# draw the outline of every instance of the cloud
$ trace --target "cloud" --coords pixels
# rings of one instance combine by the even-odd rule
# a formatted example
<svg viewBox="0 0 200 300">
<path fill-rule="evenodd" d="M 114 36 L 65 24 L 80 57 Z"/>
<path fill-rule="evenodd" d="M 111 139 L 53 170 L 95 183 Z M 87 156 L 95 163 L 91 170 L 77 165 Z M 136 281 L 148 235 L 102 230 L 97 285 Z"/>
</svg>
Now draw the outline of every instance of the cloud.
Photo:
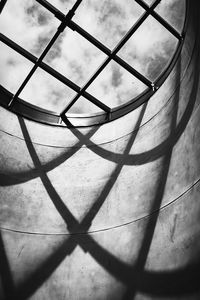
<svg viewBox="0 0 200 300">
<path fill-rule="evenodd" d="M 1 32 L 35 55 L 39 56 L 59 26 L 59 21 L 49 12 L 34 0 L 9 0 L 6 5 L 0 18 L 0 24 Z M 138 19 L 144 11 L 135 1 L 122 0 L 83 0 L 73 19 L 76 22 L 92 35 L 112 50 L 125 34 Z M 159 75 L 173 54 L 177 41 L 169 32 L 152 17 L 149 17 L 121 50 L 119 55 L 144 75 L 153 80 Z M 45 62 L 82 87 L 105 59 L 107 56 L 74 31 L 67 28 L 60 36 L 46 57 Z M 143 91 L 147 87 L 116 63 L 111 61 L 100 75 L 96 79 L 88 89 L 91 94 L 112 108 L 129 101 Z M 29 102 L 44 108 L 59 112 L 70 100 L 76 93 L 45 72 L 38 68 L 38 69 L 19 96 Z M 0 47 L 1 55 L 0 65 L 1 71 L 0 77 L 2 85 L 15 93 L 32 66 L 30 62 L 1 43 Z M 184 0 L 162 0 L 156 11 L 180 30 L 183 24 Z M 100 111 L 97 107 L 86 101 L 82 97 L 70 112 L 91 112 Z M 51 0 L 50 3 L 65 13 L 69 10 L 76 1 L 72 0 Z M 153 1 L 149 0 L 148 4 Z"/>
<path fill-rule="evenodd" d="M 153 72 L 152 63 L 153 61 L 155 68 L 160 69 L 159 73 L 161 73 L 165 64 L 165 67 L 170 58 L 171 59 L 172 55 L 176 48 L 178 41 L 171 33 L 156 20 L 153 17 L 149 16 L 136 32 L 129 40 L 119 53 L 119 56 L 125 60 L 137 70 L 152 81 L 156 80 L 155 72 Z M 158 60 L 161 56 L 165 62 L 164 65 L 159 65 L 159 60 Z M 151 73 L 149 67 L 149 66 L 151 64 Z"/>
<path fill-rule="evenodd" d="M 66 14 L 67 13 L 69 9 L 71 9 L 74 4 L 75 4 L 76 0 L 49 0 L 48 2 L 64 13 Z"/>
</svg>

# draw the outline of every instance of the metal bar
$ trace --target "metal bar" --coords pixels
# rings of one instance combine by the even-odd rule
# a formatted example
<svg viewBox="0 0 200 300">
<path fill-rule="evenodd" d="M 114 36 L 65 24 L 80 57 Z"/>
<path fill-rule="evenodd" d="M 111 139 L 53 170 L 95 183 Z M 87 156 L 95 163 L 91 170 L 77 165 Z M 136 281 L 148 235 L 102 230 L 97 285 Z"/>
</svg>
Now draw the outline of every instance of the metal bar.
<svg viewBox="0 0 200 300">
<path fill-rule="evenodd" d="M 40 4 L 56 16 L 56 18 L 57 18 L 62 22 L 64 20 L 65 16 L 65 14 L 64 14 L 54 6 L 47 1 L 45 0 L 34 0 Z M 82 0 L 77 0 L 73 6 L 72 9 L 70 9 L 71 12 L 75 12 L 79 5 L 81 4 Z"/>
<path fill-rule="evenodd" d="M 183 38 L 181 36 L 176 29 L 161 17 L 158 13 L 154 11 L 154 9 L 158 4 L 157 5 L 157 1 L 156 1 L 149 7 L 147 3 L 142 0 L 134 0 L 147 11 L 151 10 L 150 14 L 158 21 L 175 36 L 179 39 Z M 65 16 L 65 15 L 55 7 L 45 0 L 35 0 L 47 9 L 52 13 L 62 22 Z M 90 36 L 87 32 L 82 29 L 82 28 L 72 21 L 71 21 L 69 25 L 69 29 L 70 28 L 73 30 L 75 30 L 87 39 L 89 40 Z M 162 0 L 158 1 L 160 2 Z M 94 43 L 91 41 L 90 41 L 90 42 Z M 153 10 L 150 9 L 152 9 L 153 7 Z M 87 36 L 88 34 L 88 38 Z"/>
<path fill-rule="evenodd" d="M 28 82 L 40 64 L 42 60 L 48 52 L 56 40 L 60 33 L 58 29 L 57 32 L 56 32 L 51 40 L 44 50 L 40 57 L 37 59 L 34 65 L 22 83 L 17 91 L 13 96 L 9 104 L 9 106 L 16 100 Z"/>
<path fill-rule="evenodd" d="M 76 1 L 76 2 L 72 8 L 71 10 L 75 12 L 79 5 L 81 4 L 82 0 L 80 0 Z"/>
<path fill-rule="evenodd" d="M 54 14 L 56 18 L 58 18 L 61 22 L 65 16 L 63 13 L 62 13 L 55 7 L 47 1 L 45 0 L 36 0 L 36 2 L 37 2 L 47 9 L 48 10 L 53 14 Z"/>
<path fill-rule="evenodd" d="M 40 66 L 42 69 L 54 77 L 61 82 L 69 87 L 77 93 L 79 94 L 81 90 L 81 88 L 73 82 L 55 70 L 48 65 L 43 62 L 42 62 Z M 97 98 L 85 91 L 83 91 L 82 95 L 88 100 L 93 103 L 106 112 L 110 112 L 110 108 L 97 99 Z"/>
<path fill-rule="evenodd" d="M 70 19 L 68 26 L 70 29 L 74 30 L 84 37 L 85 38 L 95 46 L 107 55 L 110 56 L 111 52 L 111 50 L 97 40 L 86 31 L 77 24 L 71 20 Z M 182 39 L 181 35 L 167 22 L 153 10 L 161 1 L 155 1 L 150 8 L 143 0 L 134 0 L 152 15 L 167 29 L 175 36 L 179 39 Z M 128 67 L 129 65 L 122 59 L 117 56 L 117 57 L 113 56 L 113 60 L 117 62 L 129 72 L 148 86 L 150 87 L 151 83 L 148 79 L 138 72 L 132 67 Z M 65 17 L 63 13 L 59 11 L 54 7 L 44 0 L 35 0 L 37 1 L 48 9 L 57 16 L 58 19 L 61 20 Z"/>
<path fill-rule="evenodd" d="M 68 24 L 69 21 L 73 16 L 76 10 L 82 1 L 83 0 L 77 0 L 71 10 L 69 10 L 65 17 L 59 26 L 56 33 L 54 35 L 44 50 L 40 56 L 37 60 L 35 64 L 17 91 L 13 96 L 9 104 L 9 106 L 12 105 L 13 101 L 15 101 L 18 97 L 30 79 L 40 64 L 59 36 L 60 34 L 65 28 Z"/>
<path fill-rule="evenodd" d="M 77 24 L 74 21 L 70 20 L 68 26 L 71 30 L 75 31 L 85 38 L 86 39 L 104 53 L 109 56 L 112 54 L 111 50 L 108 48 L 103 44 L 96 39 L 81 27 Z M 148 79 L 119 57 L 114 55 L 112 58 L 115 61 L 138 79 L 148 86 L 151 87 L 152 84 Z M 64 15 L 64 14 L 51 5 L 50 5 L 49 9 L 55 16 L 57 13 L 57 17 L 59 20 L 63 20 L 65 16 Z M 44 0 L 35 0 L 38 2 L 48 9 L 48 2 Z"/>
<path fill-rule="evenodd" d="M 135 76 L 135 77 L 141 81 L 146 85 L 149 87 L 152 87 L 152 82 L 147 78 L 139 72 L 126 62 L 118 56 L 116 54 L 113 58 L 114 62 L 115 60 L 116 62 L 130 73 Z"/>
<path fill-rule="evenodd" d="M 0 41 L 2 42 L 20 54 L 33 63 L 35 63 L 37 59 L 35 56 L 20 46 L 7 37 L 1 33 L 0 34 Z"/>
<path fill-rule="evenodd" d="M 0 3 L 0 13 L 2 13 L 4 7 L 7 1 L 8 0 L 2 0 Z"/>
<path fill-rule="evenodd" d="M 182 38 L 182 37 L 176 29 L 164 19 L 156 12 L 153 10 L 151 10 L 150 14 L 161 24 L 170 32 L 178 39 L 181 40 Z M 142 0 L 134 0 L 147 11 L 150 10 L 149 6 Z"/>
<path fill-rule="evenodd" d="M 153 11 L 152 14 L 153 17 L 161 24 L 173 35 L 179 40 L 183 39 L 182 38 L 182 35 L 171 25 L 162 18 L 157 12 Z"/>
<path fill-rule="evenodd" d="M 104 53 L 109 56 L 111 54 L 111 50 L 108 48 L 103 44 L 91 35 L 81 27 L 73 21 L 71 20 L 69 23 L 68 27 L 72 30 L 77 32 L 78 33 L 91 43 Z"/>
<path fill-rule="evenodd" d="M 114 49 L 112 53 L 113 55 L 117 53 L 125 44 L 128 40 L 141 25 L 144 22 L 154 9 L 161 1 L 162 0 L 156 0 L 149 8 L 147 5 L 148 9 L 132 27 L 122 39 Z"/>
<path fill-rule="evenodd" d="M 100 42 L 87 32 L 74 22 L 71 20 L 68 26 L 68 27 L 77 32 L 81 35 L 91 43 L 108 56 L 112 55 L 112 51 L 103 44 Z M 144 76 L 127 63 L 121 58 L 116 55 L 115 55 L 111 58 L 115 61 L 121 66 L 137 78 L 145 84 L 150 87 L 151 87 L 151 82 Z"/>
<path fill-rule="evenodd" d="M 107 57 L 97 70 L 86 83 L 82 88 L 79 94 L 75 96 L 72 100 L 62 111 L 60 115 L 62 117 L 71 107 L 78 99 L 82 94 L 96 78 L 108 64 L 113 58 L 116 54 L 124 45 L 132 35 L 140 26 L 149 15 L 152 10 L 156 7 L 161 0 L 156 0 L 151 6 L 140 18 L 131 28 L 127 33 L 121 40 L 111 53 L 108 58 Z"/>
<path fill-rule="evenodd" d="M 42 61 L 40 64 L 40 68 L 41 68 L 55 78 L 61 82 L 66 85 L 77 93 L 79 93 L 81 89 L 80 87 L 66 77 L 61 74 L 51 67 Z M 23 56 L 30 61 L 35 64 L 37 63 L 37 57 L 36 57 L 32 54 L 14 42 L 4 35 L 0 33 L 0 41 L 4 43 L 11 48 Z M 83 96 L 88 100 L 96 105 L 105 111 L 107 112 L 111 111 L 109 107 L 102 103 L 96 98 L 87 92 L 83 92 Z"/>
</svg>

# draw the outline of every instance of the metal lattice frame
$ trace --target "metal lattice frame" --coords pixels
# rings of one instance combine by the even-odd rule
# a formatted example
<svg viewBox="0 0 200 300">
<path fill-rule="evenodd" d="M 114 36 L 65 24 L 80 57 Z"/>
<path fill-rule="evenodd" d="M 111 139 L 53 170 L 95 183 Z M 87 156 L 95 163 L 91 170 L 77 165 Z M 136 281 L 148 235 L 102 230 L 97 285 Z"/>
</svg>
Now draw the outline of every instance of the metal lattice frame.
<svg viewBox="0 0 200 300">
<path fill-rule="evenodd" d="M 175 63 L 182 46 L 186 25 L 186 21 L 181 34 L 158 14 L 155 9 L 162 0 L 155 0 L 150 7 L 142 0 L 135 0 L 145 11 L 135 24 L 129 30 L 112 51 L 96 39 L 72 20 L 75 13 L 82 0 L 77 0 L 72 8 L 65 15 L 46 0 L 35 0 L 41 5 L 54 15 L 61 22 L 56 32 L 42 53 L 38 58 L 1 33 L 0 36 L 0 41 L 4 43 L 33 63 L 34 65 L 29 73 L 15 94 L 12 94 L 2 87 L 0 89 L 0 101 L 2 105 L 10 110 L 34 120 L 49 124 L 65 126 L 85 126 L 104 123 L 117 118 L 129 112 L 148 100 L 159 87 L 168 75 Z M 142 24 L 150 14 L 153 17 L 173 35 L 179 41 L 175 55 L 166 69 L 155 82 L 152 82 L 118 56 L 117 54 L 120 50 L 134 33 Z M 55 70 L 43 61 L 43 60 L 59 36 L 65 30 L 66 26 L 72 30 L 75 31 L 105 54 L 108 56 L 82 88 Z M 112 109 L 86 91 L 87 89 L 108 64 L 112 60 L 114 61 L 146 85 L 147 89 L 137 97 L 127 103 Z M 76 92 L 75 96 L 65 108 L 58 114 L 51 112 L 28 103 L 19 98 L 20 94 L 38 67 L 39 67 Z M 103 111 L 102 113 L 77 115 L 78 117 L 67 115 L 68 110 L 73 106 L 80 96 L 83 96 Z M 2 11 L 7 1 L 3 0 L 0 4 L 0 12 Z"/>
</svg>

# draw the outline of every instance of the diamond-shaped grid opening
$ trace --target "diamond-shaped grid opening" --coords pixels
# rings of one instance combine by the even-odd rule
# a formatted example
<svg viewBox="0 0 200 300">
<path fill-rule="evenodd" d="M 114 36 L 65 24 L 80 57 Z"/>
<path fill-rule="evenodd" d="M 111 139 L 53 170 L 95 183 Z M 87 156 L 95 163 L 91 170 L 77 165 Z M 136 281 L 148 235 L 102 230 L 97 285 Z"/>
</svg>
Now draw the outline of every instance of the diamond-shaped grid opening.
<svg viewBox="0 0 200 300">
<path fill-rule="evenodd" d="M 25 100 L 30 103 L 52 111 L 59 112 L 71 99 L 76 93 L 68 87 L 41 69 L 38 68 L 29 81 L 21 93 L 19 97 Z"/>
<path fill-rule="evenodd" d="M 0 16 L 0 31 L 5 35 L 24 48 L 32 53 L 37 56 L 40 55 L 43 50 L 55 32 L 59 22 L 51 13 L 36 2 L 37 1 L 30 0 L 8 0 Z"/>
<path fill-rule="evenodd" d="M 108 47 L 112 49 L 120 40 L 138 19 L 144 11 L 135 1 L 125 0 L 112 0 L 114 1 L 106 0 L 101 1 L 97 0 L 83 0 L 73 19 L 76 22 L 84 29 Z"/>
<path fill-rule="evenodd" d="M 96 97 L 102 102 L 108 106 L 112 108 L 116 107 L 120 105 L 124 104 L 132 99 L 137 96 L 148 87 L 115 62 L 111 61 L 107 66 L 100 74 L 87 90 L 89 93 Z"/>
<path fill-rule="evenodd" d="M 68 10 L 72 8 L 72 7 L 76 2 L 76 0 L 66 0 L 68 1 L 64 0 L 48 0 L 49 3 L 59 10 L 65 14 L 69 11 Z"/>
<path fill-rule="evenodd" d="M 163 72 L 168 63 L 171 59 L 178 44 L 178 40 L 163 26 L 156 20 L 150 15 L 146 20 L 133 35 L 119 52 L 118 55 L 142 74 L 149 79 L 153 81 Z"/>
<path fill-rule="evenodd" d="M 67 112 L 66 115 L 67 113 L 78 114 L 87 114 L 100 113 L 104 113 L 104 111 L 100 108 L 85 98 L 86 97 L 81 96 L 80 97 L 75 103 Z"/>
<path fill-rule="evenodd" d="M 45 58 L 44 61 L 48 63 L 52 67 L 56 70 L 61 73 L 74 82 L 79 85 L 83 85 L 95 71 L 100 64 L 107 56 L 102 52 L 80 35 L 73 31 L 67 28 L 59 37 Z"/>
<path fill-rule="evenodd" d="M 33 64 L 15 51 L 1 42 L 0 43 L 0 71 L 1 69 L 0 76 L 0 82 L 2 86 L 3 86 L 11 92 L 15 94 L 24 79 L 32 68 Z"/>
<path fill-rule="evenodd" d="M 185 17 L 186 4 L 185 1 L 181 0 L 162 0 L 156 8 L 155 11 L 159 14 L 169 23 L 178 31 L 181 32 L 183 28 Z"/>
</svg>

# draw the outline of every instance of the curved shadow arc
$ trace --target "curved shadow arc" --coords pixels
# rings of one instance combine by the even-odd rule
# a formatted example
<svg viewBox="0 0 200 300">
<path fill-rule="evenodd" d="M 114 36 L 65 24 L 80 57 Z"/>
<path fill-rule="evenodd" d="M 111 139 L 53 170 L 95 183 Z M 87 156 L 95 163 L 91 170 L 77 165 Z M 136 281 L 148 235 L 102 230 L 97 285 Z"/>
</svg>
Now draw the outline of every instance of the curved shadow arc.
<svg viewBox="0 0 200 300">
<path fill-rule="evenodd" d="M 164 141 L 159 145 L 148 151 L 142 153 L 136 154 L 128 154 L 124 163 L 126 165 L 140 165 L 148 163 L 153 161 L 162 157 L 164 153 L 175 145 L 178 141 L 187 126 L 192 114 L 196 101 L 198 89 L 199 76 L 197 75 L 198 69 L 194 76 L 193 87 L 189 99 L 187 106 L 174 132 L 173 136 L 170 136 Z M 65 152 L 56 158 L 42 166 L 42 169 L 46 172 L 50 171 L 57 167 L 68 159 L 80 149 L 81 145 L 85 144 L 88 136 L 92 136 L 97 129 L 96 130 L 92 130 L 85 136 L 80 133 L 77 129 L 72 132 L 79 138 L 79 141 L 74 148 L 70 149 L 67 153 Z M 14 184 L 18 184 L 26 182 L 39 176 L 39 172 L 36 168 L 32 170 L 28 170 L 20 173 L 12 173 L 8 175 L 6 174 L 0 173 L 0 186 L 8 186 Z M 99 156 L 107 160 L 117 163 L 123 158 L 123 154 L 115 153 L 104 149 L 100 147 L 93 143 L 93 147 L 87 148 L 92 151 Z M 80 143 L 80 147 L 78 146 Z"/>
<path fill-rule="evenodd" d="M 28 131 L 24 122 L 22 118 L 19 118 L 20 125 L 23 133 L 26 138 L 27 147 L 34 164 L 36 168 L 40 169 L 40 177 L 47 191 L 47 192 L 55 207 L 65 222 L 67 226 L 69 231 L 73 232 L 75 230 L 85 231 L 89 229 L 93 220 L 107 197 L 110 190 L 111 190 L 123 167 L 123 158 L 116 167 L 112 175 L 110 180 L 103 189 L 102 193 L 91 207 L 89 211 L 83 219 L 81 223 L 79 223 L 63 202 L 52 185 L 47 175 L 41 167 L 41 164 L 38 157 L 30 138 Z M 77 236 L 71 235 L 68 240 L 63 243 L 51 256 L 47 258 L 35 272 L 16 289 L 14 294 L 21 299 L 25 299 L 33 294 L 49 277 L 55 270 L 64 259 L 68 255 L 72 253 L 77 245 L 83 246 L 83 245 Z M 124 155 L 128 154 L 134 142 L 137 133 L 136 131 L 127 144 L 125 150 Z M 141 123 L 147 104 L 144 104 L 140 115 L 137 122 L 138 126 Z M 13 295 L 8 300 L 12 299 Z"/>
</svg>

